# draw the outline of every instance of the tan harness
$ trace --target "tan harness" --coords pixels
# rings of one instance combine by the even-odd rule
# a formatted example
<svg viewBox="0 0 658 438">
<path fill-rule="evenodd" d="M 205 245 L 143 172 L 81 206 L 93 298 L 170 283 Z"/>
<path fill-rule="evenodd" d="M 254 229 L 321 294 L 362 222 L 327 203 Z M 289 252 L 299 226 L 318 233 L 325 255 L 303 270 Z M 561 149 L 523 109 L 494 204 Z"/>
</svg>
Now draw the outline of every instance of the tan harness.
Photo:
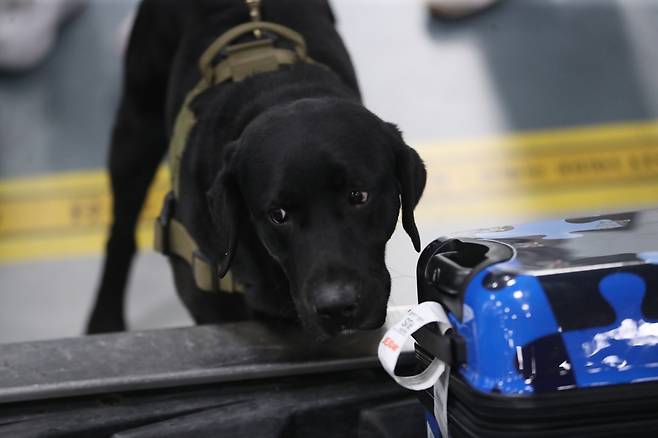
<svg viewBox="0 0 658 438">
<path fill-rule="evenodd" d="M 250 10 L 251 22 L 239 25 L 227 31 L 214 41 L 204 52 L 199 61 L 201 79 L 193 89 L 188 92 L 175 122 L 169 149 L 169 162 L 171 173 L 172 191 L 166 196 L 162 210 L 155 224 L 155 249 L 165 255 L 175 255 L 183 259 L 191 266 L 196 286 L 201 290 L 211 292 L 243 292 L 244 288 L 241 284 L 235 282 L 230 270 L 223 278 L 219 278 L 217 266 L 213 265 L 208 257 L 201 253 L 199 247 L 182 223 L 173 217 L 175 205 L 180 193 L 180 165 L 190 132 L 196 123 L 196 118 L 190 106 L 193 99 L 213 86 L 229 81 L 238 82 L 253 75 L 278 70 L 281 65 L 289 65 L 301 62 L 318 64 L 307 56 L 306 44 L 302 35 L 287 27 L 274 23 L 260 21 L 259 0 L 245 0 Z M 273 39 L 264 37 L 265 32 L 288 40 L 292 43 L 293 49 L 275 47 Z M 253 31 L 255 41 L 230 45 L 237 39 Z M 212 63 L 222 54 L 223 58 L 216 66 Z"/>
</svg>

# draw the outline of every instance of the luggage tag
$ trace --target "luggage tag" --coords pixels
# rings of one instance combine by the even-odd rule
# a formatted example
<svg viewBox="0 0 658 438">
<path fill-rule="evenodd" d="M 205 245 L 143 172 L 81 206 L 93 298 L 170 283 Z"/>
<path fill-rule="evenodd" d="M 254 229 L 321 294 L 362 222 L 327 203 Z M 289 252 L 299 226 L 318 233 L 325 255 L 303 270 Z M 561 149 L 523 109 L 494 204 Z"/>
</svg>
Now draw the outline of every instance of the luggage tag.
<svg viewBox="0 0 658 438">
<path fill-rule="evenodd" d="M 378 357 L 384 369 L 398 384 L 408 389 L 419 391 L 434 386 L 434 413 L 437 420 L 442 437 L 448 438 L 447 405 L 447 397 L 450 368 L 446 363 L 436 358 L 420 373 L 412 376 L 397 376 L 394 370 L 405 343 L 415 331 L 430 323 L 438 323 L 441 333 L 445 334 L 452 326 L 442 306 L 438 302 L 427 301 L 419 304 L 411 309 L 403 319 L 389 329 L 385 334 L 378 347 Z"/>
</svg>

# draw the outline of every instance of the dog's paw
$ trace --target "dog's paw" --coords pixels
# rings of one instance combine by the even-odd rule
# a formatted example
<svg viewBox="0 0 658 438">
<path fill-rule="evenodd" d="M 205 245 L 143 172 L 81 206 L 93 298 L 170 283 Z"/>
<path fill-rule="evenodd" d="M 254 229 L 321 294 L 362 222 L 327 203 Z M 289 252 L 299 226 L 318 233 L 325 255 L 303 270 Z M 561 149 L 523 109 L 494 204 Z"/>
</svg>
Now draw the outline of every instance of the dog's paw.
<svg viewBox="0 0 658 438">
<path fill-rule="evenodd" d="M 97 315 L 93 314 L 86 327 L 85 332 L 88 335 L 117 332 L 121 332 L 126 330 L 126 325 L 123 318 L 109 317 L 106 315 Z"/>
</svg>

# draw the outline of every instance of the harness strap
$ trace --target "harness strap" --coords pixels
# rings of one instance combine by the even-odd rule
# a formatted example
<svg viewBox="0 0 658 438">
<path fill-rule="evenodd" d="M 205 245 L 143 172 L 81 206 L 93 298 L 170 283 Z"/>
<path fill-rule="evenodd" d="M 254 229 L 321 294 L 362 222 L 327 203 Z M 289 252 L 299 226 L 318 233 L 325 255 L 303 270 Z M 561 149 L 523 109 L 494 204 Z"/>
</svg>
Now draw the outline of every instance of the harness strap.
<svg viewBox="0 0 658 438">
<path fill-rule="evenodd" d="M 209 88 L 230 80 L 237 82 L 253 75 L 277 70 L 282 65 L 288 65 L 303 62 L 324 66 L 313 61 L 307 54 L 306 44 L 302 35 L 284 26 L 274 23 L 259 21 L 254 21 L 231 28 L 214 41 L 204 52 L 200 58 L 199 63 L 201 78 L 194 88 L 187 94 L 175 122 L 169 148 L 169 158 L 172 182 L 172 191 L 167 195 L 161 214 L 155 224 L 155 249 L 166 255 L 175 255 L 185 260 L 191 266 L 196 286 L 204 291 L 244 292 L 244 287 L 234 281 L 230 271 L 219 280 L 218 269 L 202 252 L 183 224 L 173 217 L 173 210 L 180 191 L 180 165 L 189 135 L 196 122 L 196 117 L 190 106 L 194 99 Z M 293 49 L 275 47 L 273 38 L 264 38 L 264 34 L 272 34 L 287 40 L 292 44 Z M 230 45 L 237 39 L 251 32 L 258 37 L 255 41 Z M 221 60 L 214 66 L 215 61 L 221 54 Z M 259 3 L 255 0 L 251 3 Z"/>
<path fill-rule="evenodd" d="M 179 184 L 180 164 L 189 134 L 196 122 L 196 117 L 190 107 L 191 103 L 197 96 L 213 86 L 231 80 L 237 82 L 255 74 L 268 72 L 277 70 L 281 65 L 288 65 L 303 62 L 320 65 L 307 56 L 306 44 L 302 35 L 288 28 L 275 23 L 263 22 L 252 22 L 239 25 L 227 31 L 214 41 L 204 52 L 199 61 L 199 67 L 201 74 L 201 79 L 193 89 L 187 94 L 174 125 L 169 152 L 172 183 L 174 193 L 178 198 L 179 192 Z M 257 40 L 252 42 L 228 46 L 234 40 L 257 29 L 267 31 L 280 36 L 292 42 L 296 49 L 292 50 L 273 47 L 273 40 L 267 39 Z M 222 51 L 226 52 L 226 58 L 213 67 L 213 61 Z"/>
<path fill-rule="evenodd" d="M 224 292 L 244 292 L 242 285 L 234 281 L 232 274 L 229 272 L 219 280 L 216 267 L 201 253 L 197 244 L 183 224 L 173 217 L 173 211 L 175 200 L 171 191 L 165 200 L 165 204 L 159 217 L 155 223 L 155 231 L 154 246 L 157 251 L 167 255 L 175 255 L 186 261 L 191 267 L 196 287 L 204 291 L 213 292 L 220 290 Z"/>
</svg>

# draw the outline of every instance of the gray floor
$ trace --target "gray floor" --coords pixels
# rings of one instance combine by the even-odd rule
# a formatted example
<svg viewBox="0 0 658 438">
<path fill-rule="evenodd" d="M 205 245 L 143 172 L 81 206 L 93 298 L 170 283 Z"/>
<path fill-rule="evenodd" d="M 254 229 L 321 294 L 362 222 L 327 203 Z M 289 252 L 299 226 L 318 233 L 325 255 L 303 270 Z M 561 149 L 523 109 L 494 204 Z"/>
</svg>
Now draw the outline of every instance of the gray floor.
<svg viewBox="0 0 658 438">
<path fill-rule="evenodd" d="M 450 22 L 429 19 L 421 1 L 401 0 L 333 0 L 339 26 L 356 66 L 366 104 L 383 118 L 398 123 L 410 144 L 548 128 L 656 118 L 658 114 L 658 0 L 581 0 L 573 3 L 560 0 L 508 0 L 472 19 Z M 0 178 L 102 166 L 118 91 L 122 31 L 134 9 L 134 0 L 109 1 L 96 0 L 62 32 L 56 49 L 42 67 L 26 76 L 0 75 Z M 97 281 L 100 257 L 0 265 L 0 342 L 79 335 Z M 174 296 L 170 273 L 161 256 L 151 253 L 140 254 L 129 292 L 128 314 L 132 328 L 149 328 L 190 324 L 190 320 Z M 388 261 L 393 279 L 393 304 L 413 303 L 415 257 L 405 236 L 397 231 L 389 246 Z M 495 218 L 463 218 L 419 225 L 424 242 L 452 230 L 495 223 Z"/>
</svg>

